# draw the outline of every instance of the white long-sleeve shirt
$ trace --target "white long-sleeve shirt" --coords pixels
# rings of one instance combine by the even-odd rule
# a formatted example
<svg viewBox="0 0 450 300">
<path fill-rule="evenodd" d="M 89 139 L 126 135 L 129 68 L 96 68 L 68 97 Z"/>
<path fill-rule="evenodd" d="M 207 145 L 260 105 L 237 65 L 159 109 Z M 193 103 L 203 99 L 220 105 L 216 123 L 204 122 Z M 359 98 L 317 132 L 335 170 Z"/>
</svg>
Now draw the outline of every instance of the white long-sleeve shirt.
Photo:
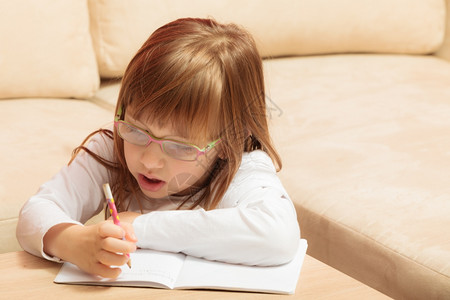
<svg viewBox="0 0 450 300">
<path fill-rule="evenodd" d="M 290 199 L 276 174 L 275 168 L 270 158 L 265 152 L 259 150 L 244 154 L 241 165 L 217 209 L 207 211 L 203 209 L 185 210 L 175 210 L 178 205 L 176 200 L 141 200 L 145 213 L 136 218 L 133 224 L 139 247 L 174 252 L 182 252 L 188 255 L 227 262 L 254 265 L 275 265 L 290 261 L 295 255 L 300 235 L 295 209 Z M 17 229 L 17 238 L 23 249 L 35 255 L 58 261 L 57 257 L 49 257 L 43 250 L 43 237 L 51 227 L 61 223 L 82 224 L 102 210 L 104 202 L 102 184 L 111 181 L 109 171 L 85 152 L 79 154 L 70 166 L 66 166 L 49 181 L 43 184 L 36 195 L 32 196 L 25 204 L 20 213 Z M 113 150 L 113 141 L 97 133 L 89 143 L 88 148 L 108 160 L 112 160 Z M 139 212 L 139 208 L 134 204 L 129 209 Z"/>
</svg>

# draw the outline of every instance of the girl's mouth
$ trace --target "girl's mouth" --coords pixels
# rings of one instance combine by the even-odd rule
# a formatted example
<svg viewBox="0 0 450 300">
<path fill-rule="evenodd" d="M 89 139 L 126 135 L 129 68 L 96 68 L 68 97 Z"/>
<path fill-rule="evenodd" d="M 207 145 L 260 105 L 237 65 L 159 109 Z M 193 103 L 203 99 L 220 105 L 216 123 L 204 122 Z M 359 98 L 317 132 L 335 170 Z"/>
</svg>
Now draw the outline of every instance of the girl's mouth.
<svg viewBox="0 0 450 300">
<path fill-rule="evenodd" d="M 156 178 L 148 177 L 142 174 L 139 174 L 138 178 L 138 182 L 141 188 L 148 191 L 155 192 L 159 191 L 165 184 L 165 181 L 161 180 Z"/>
</svg>

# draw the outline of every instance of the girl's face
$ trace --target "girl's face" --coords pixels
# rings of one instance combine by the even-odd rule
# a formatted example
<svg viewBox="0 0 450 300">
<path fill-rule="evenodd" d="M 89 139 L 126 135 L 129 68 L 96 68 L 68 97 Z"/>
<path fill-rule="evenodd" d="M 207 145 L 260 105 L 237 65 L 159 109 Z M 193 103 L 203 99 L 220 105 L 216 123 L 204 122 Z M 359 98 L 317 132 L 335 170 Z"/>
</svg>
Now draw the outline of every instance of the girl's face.
<svg viewBox="0 0 450 300">
<path fill-rule="evenodd" d="M 182 192 L 197 182 L 207 179 L 212 165 L 216 161 L 217 154 L 213 147 L 207 154 L 198 156 L 197 161 L 184 161 L 173 158 L 161 150 L 161 146 L 157 143 L 152 141 L 148 146 L 140 146 L 132 144 L 124 140 L 124 153 L 126 162 L 129 170 L 137 181 L 142 192 L 149 198 L 158 199 L 167 197 L 174 194 L 183 194 Z M 125 114 L 125 121 L 149 132 L 155 137 L 180 141 L 190 143 L 191 141 L 177 135 L 173 128 L 168 127 L 160 128 L 157 126 L 134 119 L 127 114 Z M 204 144 L 197 144 L 202 150 L 210 141 L 205 141 Z"/>
</svg>

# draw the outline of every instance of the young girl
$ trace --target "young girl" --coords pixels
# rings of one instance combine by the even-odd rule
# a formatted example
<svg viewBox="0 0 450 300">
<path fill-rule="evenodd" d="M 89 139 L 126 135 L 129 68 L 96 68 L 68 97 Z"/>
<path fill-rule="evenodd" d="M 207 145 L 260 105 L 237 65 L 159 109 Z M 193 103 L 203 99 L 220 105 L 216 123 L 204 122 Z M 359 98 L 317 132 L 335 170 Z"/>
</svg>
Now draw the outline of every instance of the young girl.
<svg viewBox="0 0 450 300">
<path fill-rule="evenodd" d="M 144 44 L 130 63 L 124 75 L 115 113 L 114 128 L 98 130 L 90 135 L 82 145 L 75 150 L 71 162 L 41 188 L 22 208 L 17 229 L 17 238 L 26 251 L 52 260 L 72 262 L 85 271 L 105 277 L 117 277 L 120 273 L 118 266 L 127 263 L 127 254 L 135 251 L 136 247 L 183 253 L 212 260 L 253 265 L 274 265 L 289 262 L 296 252 L 300 235 L 294 206 L 275 173 L 281 166 L 281 161 L 270 140 L 267 121 L 262 63 L 253 39 L 247 32 L 235 25 L 223 25 L 208 19 L 179 19 L 156 30 Z M 110 183 L 123 227 L 115 226 L 111 220 L 88 226 L 82 224 L 104 208 L 105 199 L 102 188 L 103 183 Z"/>
</svg>

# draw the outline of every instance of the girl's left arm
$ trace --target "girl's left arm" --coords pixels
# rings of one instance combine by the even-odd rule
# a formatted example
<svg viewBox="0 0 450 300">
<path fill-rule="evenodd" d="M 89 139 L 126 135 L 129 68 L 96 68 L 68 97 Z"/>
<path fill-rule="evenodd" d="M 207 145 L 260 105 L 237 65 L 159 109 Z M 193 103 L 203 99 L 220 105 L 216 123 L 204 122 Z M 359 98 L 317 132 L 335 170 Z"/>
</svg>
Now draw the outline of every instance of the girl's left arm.
<svg viewBox="0 0 450 300">
<path fill-rule="evenodd" d="M 221 203 L 220 208 L 207 211 L 201 209 L 195 210 L 157 211 L 139 216 L 132 222 L 139 241 L 137 245 L 142 248 L 148 248 L 165 251 L 179 252 L 198 257 L 214 260 L 252 265 L 274 265 L 286 263 L 293 258 L 297 250 L 300 233 L 295 209 L 274 171 L 259 170 L 249 172 L 239 172 L 238 179 L 227 193 Z"/>
<path fill-rule="evenodd" d="M 136 235 L 139 241 L 137 245 L 142 248 L 149 248 L 163 251 L 182 252 L 189 255 L 232 263 L 238 263 L 252 265 L 274 265 L 286 263 L 293 258 L 297 249 L 300 233 L 295 213 L 291 206 L 290 200 L 284 198 L 274 189 L 262 189 L 257 192 L 265 200 L 255 201 L 247 205 L 206 211 L 202 209 L 191 211 L 158 211 L 137 217 L 133 224 Z"/>
</svg>

